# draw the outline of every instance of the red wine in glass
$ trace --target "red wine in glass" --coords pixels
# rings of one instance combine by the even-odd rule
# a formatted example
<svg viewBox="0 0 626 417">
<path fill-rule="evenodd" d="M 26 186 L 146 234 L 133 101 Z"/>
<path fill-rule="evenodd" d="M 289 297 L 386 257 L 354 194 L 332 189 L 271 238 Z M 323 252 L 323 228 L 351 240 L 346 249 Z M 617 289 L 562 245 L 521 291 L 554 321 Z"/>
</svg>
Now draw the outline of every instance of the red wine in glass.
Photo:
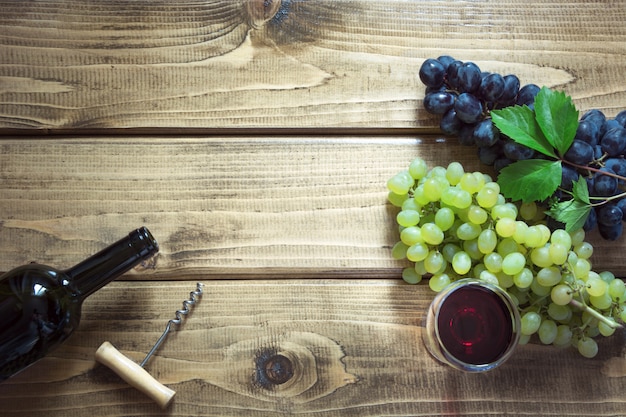
<svg viewBox="0 0 626 417">
<path fill-rule="evenodd" d="M 520 317 L 516 307 L 506 292 L 497 286 L 473 279 L 464 279 L 452 283 L 438 294 L 432 302 L 427 315 L 426 322 L 425 343 L 432 355 L 441 361 L 461 370 L 475 372 L 488 370 L 500 365 L 511 355 L 519 340 Z"/>
</svg>

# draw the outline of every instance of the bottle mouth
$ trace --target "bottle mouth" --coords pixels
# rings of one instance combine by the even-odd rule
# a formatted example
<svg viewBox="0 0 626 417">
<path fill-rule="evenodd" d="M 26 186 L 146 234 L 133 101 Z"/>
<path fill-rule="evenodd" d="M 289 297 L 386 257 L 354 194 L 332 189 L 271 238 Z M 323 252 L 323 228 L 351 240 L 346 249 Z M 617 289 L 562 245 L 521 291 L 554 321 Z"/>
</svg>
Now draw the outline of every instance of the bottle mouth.
<svg viewBox="0 0 626 417">
<path fill-rule="evenodd" d="M 139 255 L 143 260 L 147 259 L 151 257 L 159 251 L 159 245 L 157 241 L 149 230 L 144 225 L 129 234 L 131 245 L 136 248 Z"/>
</svg>

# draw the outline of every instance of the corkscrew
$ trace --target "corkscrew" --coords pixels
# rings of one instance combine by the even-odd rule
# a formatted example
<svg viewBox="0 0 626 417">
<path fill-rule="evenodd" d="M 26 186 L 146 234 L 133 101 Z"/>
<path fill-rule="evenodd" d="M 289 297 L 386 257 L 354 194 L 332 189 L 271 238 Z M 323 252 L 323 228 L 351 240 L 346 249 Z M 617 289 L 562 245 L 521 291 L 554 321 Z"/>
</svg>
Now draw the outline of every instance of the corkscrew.
<svg viewBox="0 0 626 417">
<path fill-rule="evenodd" d="M 203 283 L 197 283 L 196 290 L 190 292 L 189 299 L 183 301 L 183 308 L 176 311 L 175 318 L 168 321 L 164 331 L 157 341 L 139 365 L 118 351 L 110 342 L 106 341 L 97 349 L 95 356 L 96 360 L 111 369 L 131 385 L 143 392 L 159 404 L 162 408 L 166 408 L 170 404 L 176 392 L 161 384 L 144 369 L 145 365 L 166 339 L 171 330 L 173 325 L 179 326 L 182 323 L 184 316 L 188 315 L 194 305 L 198 303 L 203 294 Z"/>
</svg>

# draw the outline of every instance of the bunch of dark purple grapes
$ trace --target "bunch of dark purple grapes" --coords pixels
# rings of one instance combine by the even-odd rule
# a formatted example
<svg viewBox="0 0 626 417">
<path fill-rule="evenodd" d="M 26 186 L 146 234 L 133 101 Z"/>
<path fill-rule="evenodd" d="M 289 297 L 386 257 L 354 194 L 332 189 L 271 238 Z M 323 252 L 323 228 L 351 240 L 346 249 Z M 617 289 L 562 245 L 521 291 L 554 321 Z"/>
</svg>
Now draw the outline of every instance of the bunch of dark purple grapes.
<svg viewBox="0 0 626 417">
<path fill-rule="evenodd" d="M 614 119 L 609 119 L 599 110 L 594 109 L 587 112 L 581 117 L 574 140 L 568 151 L 563 156 L 561 189 L 571 190 L 573 182 L 581 175 L 586 179 L 589 192 L 593 203 L 603 203 L 593 208 L 590 213 L 584 226 L 585 230 L 592 230 L 597 226 L 602 237 L 608 240 L 617 240 L 623 233 L 623 223 L 626 219 L 626 199 L 624 193 L 626 186 L 626 111 L 622 111 Z"/>
<path fill-rule="evenodd" d="M 497 171 L 516 160 L 529 159 L 535 156 L 535 152 L 530 148 L 516 143 L 500 133 L 493 124 L 489 115 L 491 110 L 516 105 L 534 106 L 534 100 L 540 89 L 536 84 L 528 84 L 521 87 L 519 78 L 512 74 L 503 76 L 496 73 L 484 73 L 474 62 L 463 62 L 448 56 L 442 56 L 436 59 L 427 59 L 420 68 L 419 77 L 427 87 L 424 102 L 425 109 L 432 114 L 441 115 L 440 128 L 444 134 L 458 137 L 460 144 L 477 146 L 480 161 L 487 165 L 494 166 Z"/>
<path fill-rule="evenodd" d="M 427 86 L 423 105 L 429 113 L 441 116 L 440 128 L 444 134 L 458 137 L 460 144 L 478 147 L 478 157 L 481 162 L 494 168 L 496 172 L 516 161 L 544 157 L 532 149 L 515 142 L 500 132 L 492 122 L 490 115 L 491 110 L 517 105 L 525 105 L 534 110 L 534 100 L 541 88 L 535 84 L 521 85 L 518 76 L 484 72 L 474 63 L 460 61 L 448 56 L 426 59 L 419 71 L 420 80 Z M 581 175 L 586 179 L 590 195 L 601 199 L 592 202 L 607 201 L 591 210 L 584 227 L 588 232 L 597 226 L 604 239 L 615 240 L 621 236 L 626 215 L 626 199 L 620 197 L 626 187 L 626 111 L 621 112 L 613 119 L 607 119 L 600 110 L 591 110 L 584 114 L 580 121 L 574 142 L 564 156 L 561 189 L 553 196 L 553 200 L 563 198 L 562 190 L 571 191 L 573 182 Z"/>
</svg>

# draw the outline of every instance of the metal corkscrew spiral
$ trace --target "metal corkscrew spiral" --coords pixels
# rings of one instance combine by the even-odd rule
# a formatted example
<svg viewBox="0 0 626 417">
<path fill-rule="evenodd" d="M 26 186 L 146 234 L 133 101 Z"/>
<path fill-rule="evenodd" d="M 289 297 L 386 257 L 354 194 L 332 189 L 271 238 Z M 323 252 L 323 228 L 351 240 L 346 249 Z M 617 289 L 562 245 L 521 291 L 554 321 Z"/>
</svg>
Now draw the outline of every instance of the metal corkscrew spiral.
<svg viewBox="0 0 626 417">
<path fill-rule="evenodd" d="M 197 302 L 203 293 L 203 283 L 197 283 L 197 287 L 195 291 L 190 292 L 190 296 L 189 299 L 183 301 L 183 308 L 176 311 L 175 314 L 175 319 L 169 320 L 163 333 L 149 352 L 140 364 L 141 367 L 143 367 L 166 339 L 170 331 L 173 324 L 180 325 L 184 316 L 186 316 Z"/>
<path fill-rule="evenodd" d="M 203 283 L 197 283 L 196 290 L 191 292 L 189 299 L 183 301 L 183 308 L 176 311 L 174 319 L 169 320 L 163 333 L 141 363 L 140 365 L 125 356 L 120 352 L 109 342 L 104 342 L 96 352 L 96 360 L 114 371 L 127 382 L 143 392 L 159 404 L 162 408 L 166 408 L 170 403 L 175 395 L 175 391 L 161 384 L 155 379 L 143 368 L 152 355 L 156 352 L 172 329 L 172 325 L 181 325 L 184 316 L 188 315 L 192 308 L 199 300 L 203 293 Z"/>
</svg>

